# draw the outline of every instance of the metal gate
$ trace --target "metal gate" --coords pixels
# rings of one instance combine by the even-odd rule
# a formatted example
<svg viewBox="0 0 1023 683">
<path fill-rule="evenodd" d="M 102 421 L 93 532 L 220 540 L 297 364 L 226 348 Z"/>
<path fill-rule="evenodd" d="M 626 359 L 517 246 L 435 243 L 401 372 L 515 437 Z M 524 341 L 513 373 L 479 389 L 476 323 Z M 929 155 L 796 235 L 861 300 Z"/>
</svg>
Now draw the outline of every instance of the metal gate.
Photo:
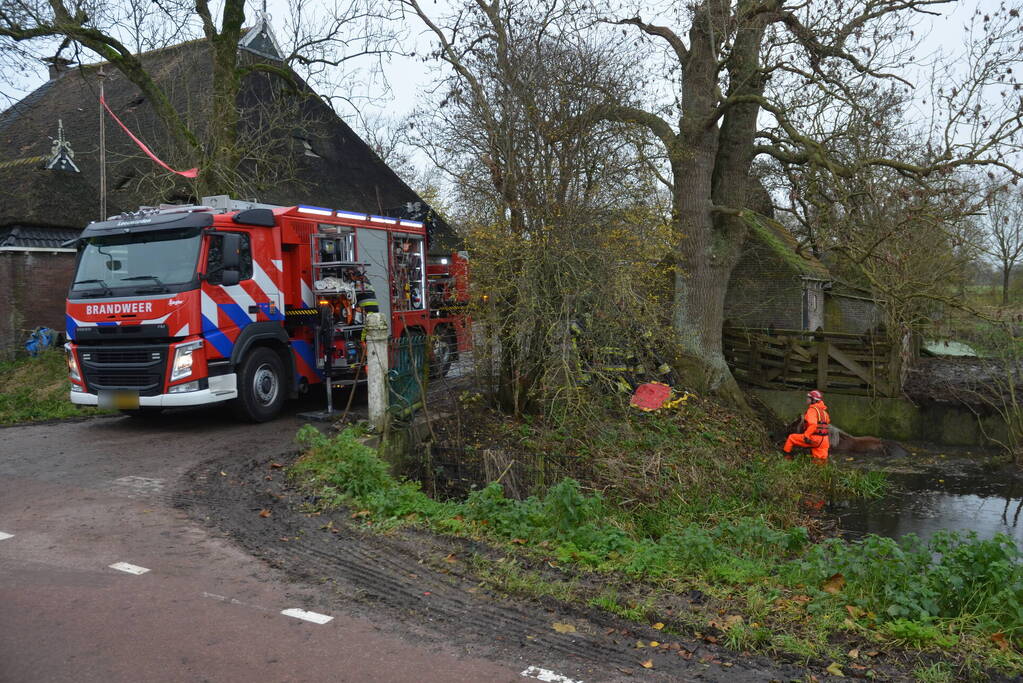
<svg viewBox="0 0 1023 683">
<path fill-rule="evenodd" d="M 394 416 L 406 416 L 412 414 L 421 406 L 425 393 L 428 374 L 427 357 L 427 337 L 423 335 L 405 335 L 397 340 L 393 340 L 389 343 L 390 369 L 387 375 L 389 410 Z"/>
</svg>

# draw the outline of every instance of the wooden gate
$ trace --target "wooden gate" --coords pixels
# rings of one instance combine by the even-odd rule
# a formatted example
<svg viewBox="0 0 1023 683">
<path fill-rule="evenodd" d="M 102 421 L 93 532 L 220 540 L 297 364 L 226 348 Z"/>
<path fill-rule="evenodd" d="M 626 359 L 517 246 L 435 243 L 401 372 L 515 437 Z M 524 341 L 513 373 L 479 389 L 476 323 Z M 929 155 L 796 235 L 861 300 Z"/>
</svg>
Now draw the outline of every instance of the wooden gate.
<svg viewBox="0 0 1023 683">
<path fill-rule="evenodd" d="M 892 397 L 901 394 L 901 363 L 899 351 L 887 338 L 843 333 L 727 327 L 723 330 L 723 347 L 726 361 L 738 381 L 770 389 L 800 388 L 851 394 Z"/>
</svg>

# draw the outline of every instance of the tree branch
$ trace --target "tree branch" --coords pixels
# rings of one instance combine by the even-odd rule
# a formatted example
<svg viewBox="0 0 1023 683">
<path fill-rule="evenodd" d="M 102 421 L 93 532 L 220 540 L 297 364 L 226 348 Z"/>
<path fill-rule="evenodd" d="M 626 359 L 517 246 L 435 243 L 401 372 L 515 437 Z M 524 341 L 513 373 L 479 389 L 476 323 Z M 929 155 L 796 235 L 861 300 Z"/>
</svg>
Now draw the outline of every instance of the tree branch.
<svg viewBox="0 0 1023 683">
<path fill-rule="evenodd" d="M 601 19 L 600 22 L 612 25 L 632 25 L 636 26 L 646 34 L 664 39 L 671 47 L 674 51 L 680 65 L 684 67 L 689 59 L 689 51 L 685 46 L 681 38 L 673 31 L 667 27 L 650 24 L 642 21 L 639 16 L 630 18 L 617 20 L 605 19 Z"/>
</svg>

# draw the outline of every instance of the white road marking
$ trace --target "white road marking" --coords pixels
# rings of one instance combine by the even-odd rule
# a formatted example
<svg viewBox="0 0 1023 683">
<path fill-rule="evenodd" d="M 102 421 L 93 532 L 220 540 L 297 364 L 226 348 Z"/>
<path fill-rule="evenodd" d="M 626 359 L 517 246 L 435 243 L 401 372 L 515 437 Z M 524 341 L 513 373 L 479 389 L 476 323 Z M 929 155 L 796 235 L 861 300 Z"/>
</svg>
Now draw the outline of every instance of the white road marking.
<svg viewBox="0 0 1023 683">
<path fill-rule="evenodd" d="M 333 617 L 296 608 L 290 608 L 288 609 L 282 610 L 281 614 L 319 624 L 325 624 L 334 619 Z"/>
<path fill-rule="evenodd" d="M 119 562 L 108 566 L 109 568 L 128 573 L 136 575 L 140 575 L 150 571 L 149 569 L 124 562 Z"/>
<path fill-rule="evenodd" d="M 12 534 L 4 532 L 0 532 L 0 540 L 5 540 L 14 537 L 14 534 Z"/>
<path fill-rule="evenodd" d="M 530 666 L 519 674 L 523 677 L 532 678 L 549 683 L 582 683 L 581 680 L 575 680 L 546 669 L 534 666 Z"/>
<path fill-rule="evenodd" d="M 212 599 L 234 605 L 260 610 L 265 612 L 269 611 L 267 608 L 256 605 L 246 603 L 236 599 L 221 595 L 203 591 L 202 595 L 203 597 Z"/>
<path fill-rule="evenodd" d="M 122 491 L 133 497 L 138 496 L 147 496 L 160 493 L 164 490 L 165 484 L 164 479 L 135 476 L 126 476 L 113 480 L 112 485 L 116 490 Z"/>
</svg>

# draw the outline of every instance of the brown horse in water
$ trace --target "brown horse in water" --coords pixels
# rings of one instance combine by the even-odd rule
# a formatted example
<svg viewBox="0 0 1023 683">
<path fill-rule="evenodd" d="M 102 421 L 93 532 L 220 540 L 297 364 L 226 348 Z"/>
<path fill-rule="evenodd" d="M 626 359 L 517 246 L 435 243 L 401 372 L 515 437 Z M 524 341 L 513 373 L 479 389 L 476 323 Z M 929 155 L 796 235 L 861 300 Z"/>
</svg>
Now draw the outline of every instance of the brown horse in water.
<svg viewBox="0 0 1023 683">
<path fill-rule="evenodd" d="M 884 455 L 894 457 L 902 457 L 908 455 L 907 451 L 897 442 L 872 436 L 853 436 L 830 423 L 829 430 L 830 453 Z M 787 425 L 785 434 L 781 436 L 782 442 L 789 434 L 803 432 L 802 422 L 804 418 L 799 417 Z"/>
</svg>

